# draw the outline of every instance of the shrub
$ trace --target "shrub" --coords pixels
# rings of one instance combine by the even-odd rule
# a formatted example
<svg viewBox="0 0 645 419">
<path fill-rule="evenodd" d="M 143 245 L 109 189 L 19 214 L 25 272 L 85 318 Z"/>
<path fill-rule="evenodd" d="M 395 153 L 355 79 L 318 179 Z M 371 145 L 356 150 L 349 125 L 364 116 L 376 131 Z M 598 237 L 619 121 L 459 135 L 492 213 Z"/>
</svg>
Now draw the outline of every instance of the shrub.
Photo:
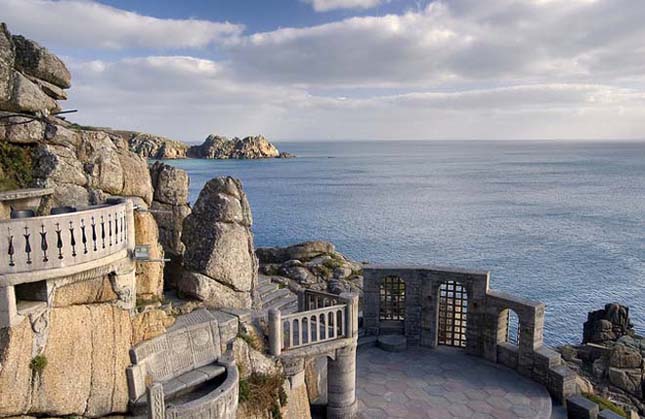
<svg viewBox="0 0 645 419">
<path fill-rule="evenodd" d="M 48 362 L 46 357 L 43 355 L 36 355 L 31 361 L 29 366 L 35 373 L 40 374 L 43 372 L 46 367 Z"/>
<path fill-rule="evenodd" d="M 23 147 L 0 141 L 0 173 L 4 174 L 0 178 L 0 191 L 3 191 L 22 188 L 30 186 L 33 180 L 32 167 L 32 149 L 29 147 Z"/>
<path fill-rule="evenodd" d="M 259 336 L 249 334 L 242 330 L 240 330 L 237 336 L 243 340 L 253 349 L 260 352 L 264 352 L 265 348 L 264 343 Z"/>
<path fill-rule="evenodd" d="M 287 395 L 283 388 L 283 384 L 285 379 L 284 375 L 279 373 L 269 374 L 253 373 L 246 379 L 241 379 L 240 382 L 239 400 L 247 405 L 251 411 L 259 415 L 265 412 L 269 411 L 274 419 L 281 419 L 280 407 L 286 405 L 287 401 Z"/>
<path fill-rule="evenodd" d="M 599 405 L 601 411 L 607 409 L 621 416 L 626 418 L 627 416 L 626 412 L 620 407 L 615 404 L 609 400 L 594 394 L 587 393 L 582 394 L 588 399 Z"/>
</svg>

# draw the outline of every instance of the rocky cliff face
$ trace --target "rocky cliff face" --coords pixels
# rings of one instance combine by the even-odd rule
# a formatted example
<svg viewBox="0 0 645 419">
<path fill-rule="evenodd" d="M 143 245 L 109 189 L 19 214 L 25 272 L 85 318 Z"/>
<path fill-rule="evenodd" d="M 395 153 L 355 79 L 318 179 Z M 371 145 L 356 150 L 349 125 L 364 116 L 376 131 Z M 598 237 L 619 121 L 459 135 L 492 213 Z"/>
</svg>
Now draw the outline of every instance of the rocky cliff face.
<svg viewBox="0 0 645 419">
<path fill-rule="evenodd" d="M 168 159 L 182 159 L 187 157 L 188 145 L 181 142 L 164 137 L 145 133 L 129 132 L 120 131 L 121 134 L 126 137 L 131 151 L 144 158 L 157 159 L 157 160 Z"/>
<path fill-rule="evenodd" d="M 280 157 L 281 155 L 277 148 L 262 136 L 229 139 L 225 137 L 219 136 L 213 134 L 208 136 L 202 144 L 198 146 L 191 146 L 188 152 L 188 157 L 211 159 L 251 159 L 274 158 Z M 283 157 L 293 156 L 285 152 Z"/>
<path fill-rule="evenodd" d="M 4 23 L 0 23 L 0 109 L 15 112 L 37 112 L 45 115 L 60 109 L 56 100 L 65 99 L 67 94 L 63 91 L 71 86 L 71 75 L 63 62 L 57 57 L 36 43 L 21 36 L 12 36 Z"/>
<path fill-rule="evenodd" d="M 128 398 L 125 369 L 130 362 L 128 352 L 132 344 L 163 332 L 173 321 L 164 313 L 149 306 L 141 315 L 126 308 L 120 290 L 109 275 L 93 278 L 85 272 L 82 279 L 60 278 L 51 292 L 51 303 L 42 314 L 30 316 L 12 328 L 0 329 L 0 417 L 27 414 L 40 417 L 69 415 L 95 417 L 126 411 Z M 71 77 L 63 62 L 38 44 L 19 36 L 11 36 L 4 25 L 0 25 L 0 174 L 0 189 L 45 186 L 53 188 L 54 194 L 44 201 L 39 211 L 46 214 L 52 206 L 82 206 L 101 203 L 111 196 L 127 196 L 144 209 L 153 203 L 152 183 L 146 160 L 129 151 L 127 142 L 119 135 L 99 129 L 85 129 L 49 114 L 59 108 L 56 101 L 66 98 L 64 89 L 70 87 Z M 162 287 L 162 266 L 153 264 L 139 265 L 136 270 L 137 297 L 159 299 Z M 136 238 L 141 244 L 148 244 L 162 256 L 155 219 L 150 213 L 140 212 L 135 217 Z M 131 270 L 125 275 L 136 275 Z"/>
<path fill-rule="evenodd" d="M 250 207 L 240 181 L 230 177 L 220 177 L 211 180 L 204 186 L 191 213 L 184 221 L 182 239 L 186 247 L 184 258 L 185 274 L 177 285 L 178 289 L 215 307 L 252 308 L 255 299 L 254 295 L 258 274 L 258 264 L 254 251 L 253 236 L 251 231 L 252 219 Z"/>
</svg>

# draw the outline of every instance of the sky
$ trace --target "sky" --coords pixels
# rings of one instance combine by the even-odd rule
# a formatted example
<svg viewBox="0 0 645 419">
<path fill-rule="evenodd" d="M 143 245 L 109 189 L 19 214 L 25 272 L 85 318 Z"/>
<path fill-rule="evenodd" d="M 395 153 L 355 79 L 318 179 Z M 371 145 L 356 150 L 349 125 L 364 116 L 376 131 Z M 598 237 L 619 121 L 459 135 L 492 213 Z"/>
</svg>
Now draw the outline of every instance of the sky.
<svg viewBox="0 0 645 419">
<path fill-rule="evenodd" d="M 12 33 L 30 37 L 60 56 L 72 71 L 72 87 L 63 108 L 79 110 L 71 119 L 82 124 L 143 131 L 197 143 L 212 133 L 229 136 L 266 135 L 270 140 L 465 139 L 645 139 L 645 1 L 639 0 L 117 0 L 0 0 L 0 21 L 5 21 Z"/>
</svg>

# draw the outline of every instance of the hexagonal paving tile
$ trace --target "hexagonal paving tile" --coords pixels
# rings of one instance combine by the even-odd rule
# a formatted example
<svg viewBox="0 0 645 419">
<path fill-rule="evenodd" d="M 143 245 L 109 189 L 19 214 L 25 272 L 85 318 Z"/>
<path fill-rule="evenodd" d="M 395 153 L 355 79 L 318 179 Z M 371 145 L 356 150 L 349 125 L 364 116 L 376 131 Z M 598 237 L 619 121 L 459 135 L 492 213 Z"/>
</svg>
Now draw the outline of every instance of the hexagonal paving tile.
<svg viewBox="0 0 645 419">
<path fill-rule="evenodd" d="M 550 419 L 551 402 L 547 392 L 543 387 L 510 370 L 467 355 L 460 351 L 442 347 L 435 350 L 413 347 L 402 353 L 388 353 L 376 348 L 365 348 L 358 351 L 357 376 L 357 391 L 359 418 L 431 418 L 448 419 L 459 418 L 482 419 Z"/>
</svg>

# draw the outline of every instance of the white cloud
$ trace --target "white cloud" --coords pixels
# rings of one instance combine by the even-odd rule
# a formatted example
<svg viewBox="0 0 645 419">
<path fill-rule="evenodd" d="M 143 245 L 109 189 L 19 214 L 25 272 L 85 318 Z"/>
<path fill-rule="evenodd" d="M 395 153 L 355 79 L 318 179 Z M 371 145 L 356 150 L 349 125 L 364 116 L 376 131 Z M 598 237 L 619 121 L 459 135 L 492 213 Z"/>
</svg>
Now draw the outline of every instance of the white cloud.
<svg viewBox="0 0 645 419">
<path fill-rule="evenodd" d="M 377 6 L 382 3 L 382 0 L 302 0 L 307 3 L 311 4 L 314 10 L 318 12 L 325 12 L 340 9 L 368 9 Z"/>
<path fill-rule="evenodd" d="M 231 57 L 248 78 L 315 85 L 338 84 L 372 86 L 384 85 L 439 84 L 448 82 L 535 81 L 546 82 L 576 80 L 603 82 L 612 78 L 641 77 L 645 69 L 645 48 L 642 41 L 645 37 L 645 3 L 628 0 L 579 0 L 575 1 L 553 0 L 546 4 L 532 0 L 513 1 L 509 0 L 453 0 L 432 2 L 425 10 L 397 15 L 351 18 L 318 26 L 302 28 L 284 28 L 239 39 L 230 49 Z"/>
<path fill-rule="evenodd" d="M 71 92 L 69 105 L 81 111 L 73 117 L 79 122 L 148 131 L 194 142 L 199 141 L 212 132 L 228 135 L 246 135 L 260 132 L 275 139 L 339 139 L 356 138 L 379 139 L 524 138 L 635 138 L 643 134 L 642 121 L 645 116 L 645 93 L 638 90 L 591 84 L 544 84 L 475 89 L 451 92 L 418 92 L 372 96 L 364 98 L 314 95 L 304 88 L 273 83 L 252 83 L 238 79 L 230 64 L 186 57 L 160 57 L 159 56 L 113 62 L 72 62 L 72 71 L 80 76 Z"/>
<path fill-rule="evenodd" d="M 215 22 L 192 19 L 161 19 L 143 15 L 107 6 L 94 1 L 80 0 L 0 0 L 1 20 L 7 22 L 12 33 L 21 33 L 46 44 L 73 47 L 109 49 L 117 50 L 127 48 L 174 49 L 185 48 L 202 48 L 231 36 L 238 35 L 243 30 L 243 26 L 224 22 Z"/>
<path fill-rule="evenodd" d="M 645 2 L 623 0 L 436 0 L 426 7 L 397 15 L 354 17 L 317 26 L 244 34 L 240 26 L 202 21 L 157 19 L 107 7 L 91 1 L 0 0 L 11 31 L 34 37 L 48 47 L 55 42 L 65 47 L 141 48 L 141 58 L 121 57 L 116 52 L 95 61 L 72 56 L 73 87 L 66 107 L 79 108 L 78 122 L 147 131 L 196 142 L 212 132 L 238 136 L 261 132 L 275 139 L 397 139 L 645 138 L 645 25 Z M 200 57 L 163 55 L 159 50 L 197 48 Z M 209 46 L 217 42 L 221 57 L 213 60 Z"/>
</svg>

